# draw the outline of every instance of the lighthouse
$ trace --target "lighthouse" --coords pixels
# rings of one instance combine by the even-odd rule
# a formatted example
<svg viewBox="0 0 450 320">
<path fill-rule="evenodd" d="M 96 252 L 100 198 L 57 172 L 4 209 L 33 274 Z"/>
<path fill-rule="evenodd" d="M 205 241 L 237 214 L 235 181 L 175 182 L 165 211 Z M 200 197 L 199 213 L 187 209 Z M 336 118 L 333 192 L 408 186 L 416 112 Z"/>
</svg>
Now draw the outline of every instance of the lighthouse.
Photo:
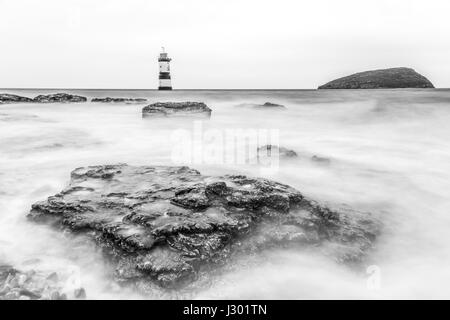
<svg viewBox="0 0 450 320">
<path fill-rule="evenodd" d="M 159 90 L 172 90 L 171 81 L 170 70 L 170 66 L 169 64 L 171 60 L 168 56 L 169 55 L 165 52 L 164 47 L 162 47 L 162 51 L 158 59 L 159 65 Z"/>
</svg>

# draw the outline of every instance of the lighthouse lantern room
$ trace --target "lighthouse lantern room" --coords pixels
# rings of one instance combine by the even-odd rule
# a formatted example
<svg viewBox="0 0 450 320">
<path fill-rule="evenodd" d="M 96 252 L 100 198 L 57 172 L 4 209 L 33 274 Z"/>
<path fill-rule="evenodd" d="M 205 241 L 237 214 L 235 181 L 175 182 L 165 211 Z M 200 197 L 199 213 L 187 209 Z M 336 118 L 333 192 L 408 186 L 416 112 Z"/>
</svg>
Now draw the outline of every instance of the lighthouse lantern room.
<svg viewBox="0 0 450 320">
<path fill-rule="evenodd" d="M 171 82 L 170 69 L 170 64 L 171 58 L 169 58 L 167 53 L 165 52 L 164 47 L 162 47 L 162 51 L 158 59 L 159 63 L 159 90 L 172 90 Z"/>
</svg>

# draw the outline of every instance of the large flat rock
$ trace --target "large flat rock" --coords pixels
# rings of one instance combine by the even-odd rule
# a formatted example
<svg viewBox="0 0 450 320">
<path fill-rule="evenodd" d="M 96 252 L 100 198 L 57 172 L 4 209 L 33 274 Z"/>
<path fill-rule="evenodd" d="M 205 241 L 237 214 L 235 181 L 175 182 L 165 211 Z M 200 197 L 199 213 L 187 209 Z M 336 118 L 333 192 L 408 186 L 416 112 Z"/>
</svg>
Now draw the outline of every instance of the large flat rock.
<svg viewBox="0 0 450 320">
<path fill-rule="evenodd" d="M 143 117 L 168 116 L 193 116 L 191 115 L 199 116 L 203 116 L 210 117 L 212 110 L 205 104 L 201 102 L 158 102 L 149 105 L 143 108 L 142 113 Z"/>
<path fill-rule="evenodd" d="M 392 68 L 388 69 L 384 69 L 361 72 L 337 79 L 320 86 L 319 89 L 372 89 L 395 88 L 434 88 L 433 84 L 425 77 L 410 68 Z"/>
<path fill-rule="evenodd" d="M 141 281 L 166 287 L 176 287 L 195 282 L 199 274 L 225 264 L 232 258 L 240 254 L 256 253 L 268 248 L 292 246 L 301 250 L 306 247 L 318 250 L 333 248 L 333 256 L 341 262 L 360 262 L 371 247 L 379 231 L 379 225 L 372 215 L 348 209 L 331 209 L 307 198 L 292 187 L 262 178 L 253 178 L 239 175 L 205 176 L 193 169 L 186 167 L 154 166 L 133 166 L 120 164 L 83 167 L 72 171 L 70 184 L 62 191 L 44 201 L 33 204 L 29 216 L 32 220 L 52 224 L 74 232 L 88 235 L 102 248 L 114 266 L 117 280 L 134 283 Z"/>
</svg>

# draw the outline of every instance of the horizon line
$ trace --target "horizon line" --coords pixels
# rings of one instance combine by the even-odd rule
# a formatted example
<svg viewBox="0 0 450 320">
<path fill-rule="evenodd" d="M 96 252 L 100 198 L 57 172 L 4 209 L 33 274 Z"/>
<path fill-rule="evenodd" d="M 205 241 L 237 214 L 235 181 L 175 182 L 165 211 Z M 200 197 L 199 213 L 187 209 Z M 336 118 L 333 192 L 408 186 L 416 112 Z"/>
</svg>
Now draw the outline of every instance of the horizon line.
<svg viewBox="0 0 450 320">
<path fill-rule="evenodd" d="M 29 87 L 25 87 L 23 88 L 0 88 L 0 90 L 128 90 L 151 91 L 184 91 L 207 90 L 234 90 L 232 91 L 241 90 L 317 90 L 317 88 L 270 88 L 266 89 L 262 88 L 224 88 L 201 88 L 197 89 L 193 88 L 180 88 L 169 90 L 159 90 L 158 88 L 154 89 L 146 88 L 62 88 L 64 87 L 59 88 Z"/>
<path fill-rule="evenodd" d="M 245 88 L 235 89 L 231 88 L 229 89 L 207 88 L 191 89 L 193 88 L 185 89 L 181 89 L 163 90 L 155 89 L 133 88 L 33 88 L 0 88 L 0 90 L 75 90 L 98 91 L 158 91 L 164 92 L 179 91 L 305 91 L 332 90 L 406 90 L 411 89 L 418 90 L 416 89 L 427 90 L 443 90 L 450 89 L 450 87 L 422 88 L 389 88 L 367 89 L 329 89 L 307 88 L 300 88 L 282 89 L 272 88 L 268 89 L 260 88 Z"/>
</svg>

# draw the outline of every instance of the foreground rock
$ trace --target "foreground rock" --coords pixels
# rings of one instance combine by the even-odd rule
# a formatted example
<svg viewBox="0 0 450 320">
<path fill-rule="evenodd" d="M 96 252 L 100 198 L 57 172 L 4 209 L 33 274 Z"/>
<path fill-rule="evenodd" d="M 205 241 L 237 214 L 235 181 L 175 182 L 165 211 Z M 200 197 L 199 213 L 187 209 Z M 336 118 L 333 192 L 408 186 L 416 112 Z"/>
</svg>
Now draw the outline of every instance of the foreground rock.
<svg viewBox="0 0 450 320">
<path fill-rule="evenodd" d="M 320 251 L 331 247 L 336 259 L 345 262 L 359 262 L 371 247 L 378 232 L 379 225 L 370 214 L 343 209 L 331 209 L 306 198 L 298 191 L 286 185 L 264 179 L 229 175 L 215 177 L 203 176 L 197 171 L 188 167 L 144 166 L 131 166 L 122 164 L 78 168 L 72 172 L 70 185 L 59 193 L 33 205 L 29 216 L 32 220 L 53 224 L 75 232 L 89 235 L 104 251 L 113 263 L 117 280 L 127 283 L 148 283 L 169 287 L 181 286 L 192 282 L 213 267 L 226 264 L 231 258 L 241 254 L 251 254 L 266 248 L 285 246 L 313 247 Z"/>
<path fill-rule="evenodd" d="M 144 98 L 115 98 L 107 97 L 105 98 L 94 98 L 91 100 L 92 102 L 111 103 L 140 103 L 145 102 L 148 100 Z"/>
<path fill-rule="evenodd" d="M 15 103 L 28 102 L 32 102 L 33 100 L 29 98 L 11 94 L 0 94 L 0 104 L 5 103 Z"/>
<path fill-rule="evenodd" d="M 68 295 L 63 288 L 63 284 L 60 280 L 58 274 L 54 272 L 52 273 L 38 272 L 34 270 L 22 271 L 16 269 L 8 265 L 0 265 L 0 300 L 55 300 L 76 299 L 82 299 L 86 298 L 86 294 L 84 288 L 77 288 Z"/>
<path fill-rule="evenodd" d="M 334 80 L 326 84 L 318 87 L 320 89 L 370 89 L 393 88 L 434 88 L 433 84 L 426 78 L 410 68 L 392 68 L 390 69 L 385 69 L 362 72 Z"/>
<path fill-rule="evenodd" d="M 143 117 L 164 116 L 175 116 L 198 115 L 210 117 L 212 111 L 206 104 L 199 102 L 159 102 L 147 106 L 142 109 Z"/>
<path fill-rule="evenodd" d="M 33 102 L 42 103 L 53 103 L 82 102 L 86 102 L 87 98 L 85 97 L 63 93 L 56 93 L 58 94 L 40 95 L 38 96 L 33 99 Z"/>
</svg>

